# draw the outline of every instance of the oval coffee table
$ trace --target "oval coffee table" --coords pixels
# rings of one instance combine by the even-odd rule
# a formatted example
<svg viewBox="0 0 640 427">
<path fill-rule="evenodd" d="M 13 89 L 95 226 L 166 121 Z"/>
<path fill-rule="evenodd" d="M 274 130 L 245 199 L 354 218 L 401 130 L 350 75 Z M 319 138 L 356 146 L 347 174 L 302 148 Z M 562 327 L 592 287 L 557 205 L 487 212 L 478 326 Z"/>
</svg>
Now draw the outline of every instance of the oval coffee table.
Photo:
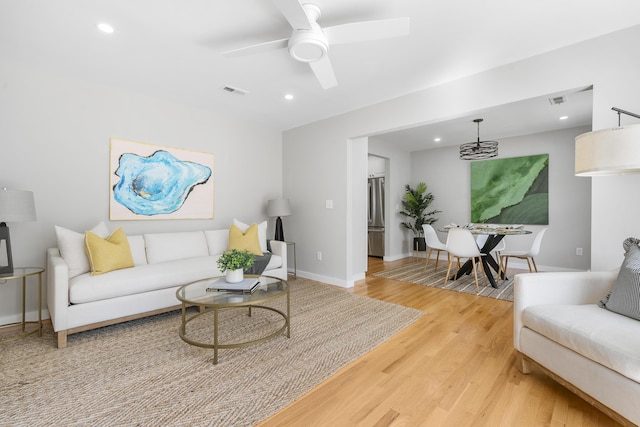
<svg viewBox="0 0 640 427">
<path fill-rule="evenodd" d="M 218 363 L 218 349 L 244 347 L 266 341 L 279 335 L 286 330 L 286 337 L 290 338 L 290 295 L 288 283 L 284 280 L 267 276 L 245 275 L 245 278 L 257 278 L 261 284 L 253 293 L 231 292 L 212 292 L 206 288 L 215 288 L 214 282 L 224 278 L 211 278 L 182 286 L 176 292 L 176 296 L 182 304 L 182 320 L 179 330 L 179 337 L 190 345 L 206 348 L 213 348 L 214 352 L 213 365 Z M 269 310 L 279 314 L 284 320 L 284 325 L 274 332 L 262 337 L 242 342 L 221 344 L 219 340 L 219 309 L 244 308 L 249 309 L 249 317 L 252 313 L 252 309 L 260 309 Z M 208 308 L 213 311 L 213 342 L 200 342 L 187 336 L 187 324 L 202 315 L 206 314 Z M 286 297 L 286 313 L 275 308 L 269 307 L 262 304 L 281 297 Z M 190 317 L 185 316 L 187 306 L 198 306 L 200 312 Z"/>
</svg>

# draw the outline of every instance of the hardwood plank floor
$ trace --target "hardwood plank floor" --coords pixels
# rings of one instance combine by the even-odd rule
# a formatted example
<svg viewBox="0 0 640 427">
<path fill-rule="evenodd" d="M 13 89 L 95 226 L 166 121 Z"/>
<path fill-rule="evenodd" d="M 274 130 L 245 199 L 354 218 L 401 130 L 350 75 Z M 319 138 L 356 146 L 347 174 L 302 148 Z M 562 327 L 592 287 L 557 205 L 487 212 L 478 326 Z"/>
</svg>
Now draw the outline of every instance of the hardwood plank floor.
<svg viewBox="0 0 640 427">
<path fill-rule="evenodd" d="M 389 262 L 370 257 L 368 275 L 349 292 L 422 310 L 425 314 L 422 318 L 386 342 L 352 363 L 274 416 L 259 425 L 263 426 L 548 426 L 618 426 L 616 422 L 538 371 L 523 376 L 515 367 L 512 303 L 375 277 L 369 274 L 401 265 L 411 259 Z"/>
</svg>

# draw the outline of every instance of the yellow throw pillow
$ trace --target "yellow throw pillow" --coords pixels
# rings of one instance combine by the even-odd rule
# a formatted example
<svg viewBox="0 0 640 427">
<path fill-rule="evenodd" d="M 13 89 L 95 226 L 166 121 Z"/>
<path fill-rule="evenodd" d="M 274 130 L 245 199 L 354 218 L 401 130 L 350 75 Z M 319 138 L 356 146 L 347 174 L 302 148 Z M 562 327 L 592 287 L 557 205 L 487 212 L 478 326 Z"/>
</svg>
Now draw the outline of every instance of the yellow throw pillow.
<svg viewBox="0 0 640 427">
<path fill-rule="evenodd" d="M 258 228 L 257 224 L 253 224 L 244 232 L 234 224 L 232 224 L 229 233 L 229 250 L 235 249 L 242 250 L 247 250 L 254 255 L 261 256 L 263 255 L 258 238 Z"/>
<path fill-rule="evenodd" d="M 102 238 L 91 232 L 87 231 L 85 235 L 85 247 L 91 270 L 91 275 L 98 275 L 115 270 L 133 267 L 134 264 L 128 240 L 123 230 L 119 226 L 108 238 Z"/>
</svg>

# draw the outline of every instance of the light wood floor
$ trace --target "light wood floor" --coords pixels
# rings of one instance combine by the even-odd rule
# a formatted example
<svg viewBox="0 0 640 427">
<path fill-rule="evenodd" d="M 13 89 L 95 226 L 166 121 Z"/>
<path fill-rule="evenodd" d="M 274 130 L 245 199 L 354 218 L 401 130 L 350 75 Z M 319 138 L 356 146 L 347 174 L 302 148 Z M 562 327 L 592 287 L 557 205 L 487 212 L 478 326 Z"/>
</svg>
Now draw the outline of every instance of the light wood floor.
<svg viewBox="0 0 640 427">
<path fill-rule="evenodd" d="M 525 376 L 517 372 L 512 341 L 512 303 L 368 276 L 349 292 L 422 310 L 425 314 L 421 319 L 366 355 L 356 360 L 294 403 L 259 426 L 482 426 L 620 426 L 611 419 L 538 371 Z M 388 263 L 370 257 L 369 274 L 401 265 L 411 259 Z M 0 339 L 14 339 L 19 326 L 0 328 Z M 51 328 L 50 321 L 45 321 L 45 328 Z"/>
<path fill-rule="evenodd" d="M 421 319 L 369 353 L 353 362 L 307 394 L 259 426 L 268 426 L 618 426 L 614 421 L 538 371 L 528 375 L 519 374 L 514 364 L 512 303 L 369 276 L 356 284 L 353 293 L 422 310 L 425 314 Z M 379 259 L 370 258 L 368 274 L 399 266 L 407 260 L 386 263 Z"/>
</svg>

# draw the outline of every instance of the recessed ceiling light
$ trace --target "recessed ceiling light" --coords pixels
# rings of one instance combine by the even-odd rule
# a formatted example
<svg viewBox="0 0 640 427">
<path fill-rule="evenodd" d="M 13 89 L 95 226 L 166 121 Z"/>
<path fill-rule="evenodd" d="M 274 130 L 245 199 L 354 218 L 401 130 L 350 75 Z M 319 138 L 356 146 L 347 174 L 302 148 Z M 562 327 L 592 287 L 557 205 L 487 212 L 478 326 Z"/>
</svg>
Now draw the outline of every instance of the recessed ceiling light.
<svg viewBox="0 0 640 427">
<path fill-rule="evenodd" d="M 566 116 L 563 116 L 559 117 L 559 120 L 566 120 L 570 117 Z"/>
<path fill-rule="evenodd" d="M 437 137 L 434 139 L 434 142 L 440 142 L 441 140 L 441 138 Z"/>
<path fill-rule="evenodd" d="M 110 25 L 105 23 L 100 23 L 99 22 L 98 27 L 101 31 L 105 33 L 110 34 L 114 32 L 114 28 Z"/>
<path fill-rule="evenodd" d="M 291 94 L 285 94 L 284 97 L 287 100 L 291 100 L 295 97 Z"/>
</svg>

